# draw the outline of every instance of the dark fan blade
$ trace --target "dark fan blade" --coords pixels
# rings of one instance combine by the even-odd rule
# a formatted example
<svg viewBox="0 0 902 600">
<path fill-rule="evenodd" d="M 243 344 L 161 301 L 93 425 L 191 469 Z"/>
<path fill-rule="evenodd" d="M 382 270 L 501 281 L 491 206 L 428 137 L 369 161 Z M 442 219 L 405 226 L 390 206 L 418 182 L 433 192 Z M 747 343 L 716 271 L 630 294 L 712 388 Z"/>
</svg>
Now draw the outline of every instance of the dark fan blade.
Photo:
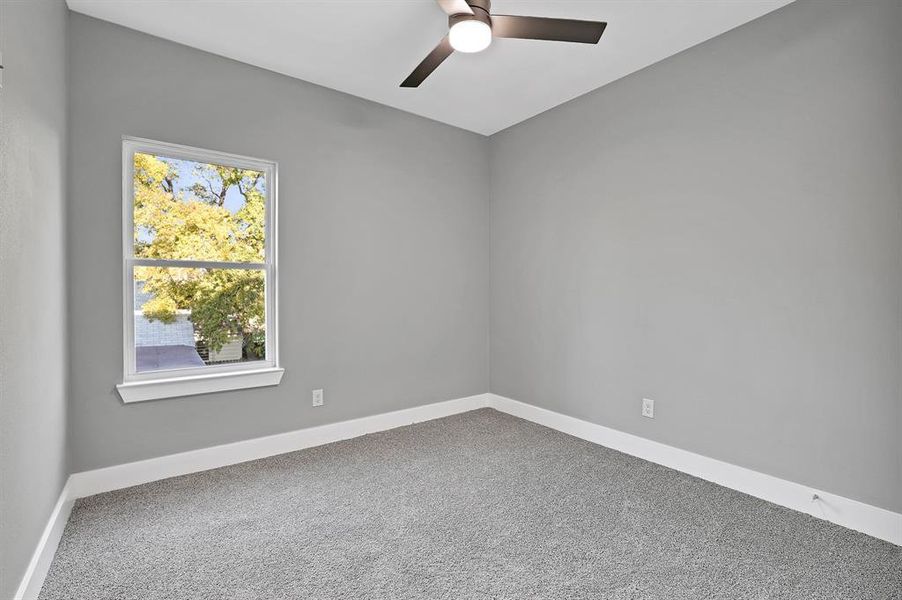
<svg viewBox="0 0 902 600">
<path fill-rule="evenodd" d="M 598 42 L 606 26 L 606 22 L 601 22 L 535 17 L 500 15 L 491 15 L 492 28 L 494 37 L 546 40 L 585 43 L 590 43 L 594 44 Z"/>
<path fill-rule="evenodd" d="M 436 0 L 439 5 L 446 14 L 450 16 L 461 14 L 468 14 L 472 15 L 473 11 L 465 0 Z"/>
<path fill-rule="evenodd" d="M 401 84 L 401 87 L 418 87 L 445 59 L 453 53 L 453 49 L 450 43 L 447 35 L 438 44 Z"/>
</svg>

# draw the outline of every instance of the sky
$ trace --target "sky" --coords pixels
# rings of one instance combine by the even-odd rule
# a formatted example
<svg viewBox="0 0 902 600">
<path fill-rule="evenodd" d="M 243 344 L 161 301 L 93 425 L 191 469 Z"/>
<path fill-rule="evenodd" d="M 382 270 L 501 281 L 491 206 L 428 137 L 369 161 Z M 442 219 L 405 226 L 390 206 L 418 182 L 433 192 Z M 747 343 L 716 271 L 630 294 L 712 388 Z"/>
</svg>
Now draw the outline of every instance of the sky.
<svg viewBox="0 0 902 600">
<path fill-rule="evenodd" d="M 177 186 L 177 190 L 186 190 L 186 196 L 193 196 L 187 191 L 193 184 L 198 183 L 207 184 L 202 178 L 195 176 L 194 171 L 195 166 L 203 163 L 198 163 L 194 161 L 176 159 L 163 156 L 157 156 L 161 159 L 175 167 L 179 175 Z M 244 198 L 235 186 L 228 191 L 225 202 L 224 207 L 234 213 L 241 209 L 244 204 Z M 257 186 L 262 190 L 266 187 L 262 178 Z"/>
</svg>

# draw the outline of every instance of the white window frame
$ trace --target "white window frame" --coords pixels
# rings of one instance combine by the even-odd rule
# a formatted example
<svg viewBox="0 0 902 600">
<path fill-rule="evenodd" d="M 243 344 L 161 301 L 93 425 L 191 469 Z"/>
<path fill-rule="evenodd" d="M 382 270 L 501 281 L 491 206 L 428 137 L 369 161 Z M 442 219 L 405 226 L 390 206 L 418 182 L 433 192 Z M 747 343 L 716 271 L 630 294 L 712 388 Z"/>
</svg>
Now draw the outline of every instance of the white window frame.
<svg viewBox="0 0 902 600">
<path fill-rule="evenodd" d="M 210 150 L 132 137 L 124 136 L 122 144 L 123 250 L 123 382 L 115 386 L 125 403 L 279 384 L 284 371 L 278 361 L 277 258 L 276 232 L 277 178 L 278 166 L 275 162 Z M 245 269 L 263 270 L 265 274 L 265 321 L 266 325 L 265 360 L 222 365 L 138 372 L 136 366 L 135 336 L 134 283 L 133 269 L 138 266 Z M 264 261 L 259 263 L 244 263 L 221 261 L 175 260 L 137 258 L 134 254 L 134 153 L 143 153 L 191 161 L 235 167 L 263 172 L 265 177 Z"/>
</svg>

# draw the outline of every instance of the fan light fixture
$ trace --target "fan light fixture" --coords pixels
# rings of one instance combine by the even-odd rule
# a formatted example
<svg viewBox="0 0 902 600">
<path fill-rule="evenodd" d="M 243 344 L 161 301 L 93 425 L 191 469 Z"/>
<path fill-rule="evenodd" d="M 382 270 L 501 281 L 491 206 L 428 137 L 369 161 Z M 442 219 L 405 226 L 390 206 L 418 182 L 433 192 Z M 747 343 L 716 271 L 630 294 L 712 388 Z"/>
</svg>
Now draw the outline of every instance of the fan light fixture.
<svg viewBox="0 0 902 600">
<path fill-rule="evenodd" d="M 479 52 L 485 49 L 491 44 L 492 38 L 492 31 L 490 26 L 481 20 L 473 19 L 457 21 L 450 29 L 449 34 L 449 41 L 454 50 L 465 53 L 474 53 Z"/>
<path fill-rule="evenodd" d="M 446 59 L 456 51 L 467 53 L 475 53 L 486 49 L 492 42 L 492 37 L 597 44 L 606 26 L 605 22 L 509 15 L 491 14 L 491 0 L 435 0 L 448 17 L 449 32 L 400 85 L 404 88 L 416 88 Z"/>
</svg>

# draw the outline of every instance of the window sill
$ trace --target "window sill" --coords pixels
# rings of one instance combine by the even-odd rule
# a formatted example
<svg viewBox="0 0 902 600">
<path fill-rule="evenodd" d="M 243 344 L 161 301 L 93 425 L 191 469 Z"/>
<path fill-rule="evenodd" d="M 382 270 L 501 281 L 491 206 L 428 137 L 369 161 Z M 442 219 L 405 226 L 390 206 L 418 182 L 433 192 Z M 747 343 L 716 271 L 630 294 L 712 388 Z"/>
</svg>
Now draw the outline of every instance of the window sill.
<svg viewBox="0 0 902 600">
<path fill-rule="evenodd" d="M 116 385 L 118 393 L 124 403 L 129 403 L 210 393 L 258 387 L 274 386 L 280 384 L 284 369 L 275 367 L 253 370 L 199 375 L 187 377 L 156 379 L 152 380 L 128 382 Z"/>
</svg>

